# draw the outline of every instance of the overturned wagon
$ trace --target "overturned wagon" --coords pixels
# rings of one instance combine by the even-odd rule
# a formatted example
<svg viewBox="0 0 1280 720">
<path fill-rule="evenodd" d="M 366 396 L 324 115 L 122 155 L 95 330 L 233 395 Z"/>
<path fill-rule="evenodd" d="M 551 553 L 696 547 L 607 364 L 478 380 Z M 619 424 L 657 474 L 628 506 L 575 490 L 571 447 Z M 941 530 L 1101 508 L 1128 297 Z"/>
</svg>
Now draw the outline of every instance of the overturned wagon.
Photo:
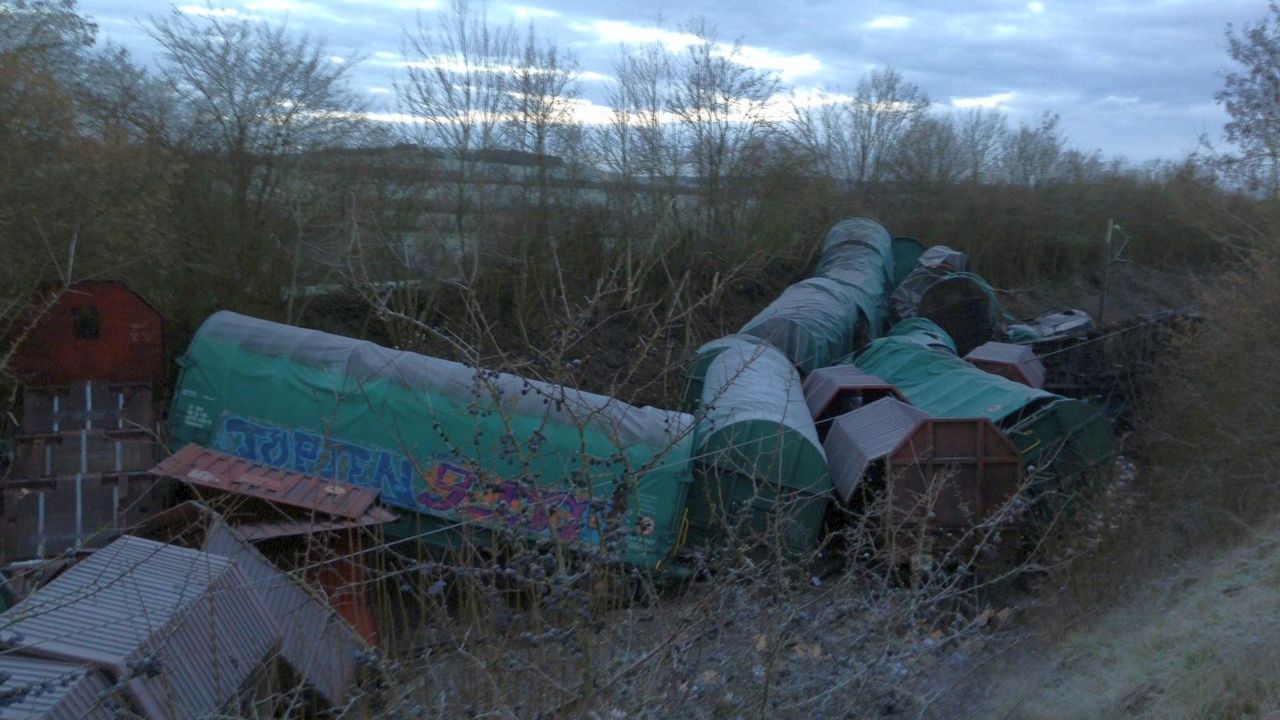
<svg viewBox="0 0 1280 720">
<path fill-rule="evenodd" d="M 883 225 L 868 218 L 850 218 L 837 223 L 827 234 L 815 276 L 793 284 L 742 328 L 741 333 L 763 339 L 785 354 L 803 376 L 819 368 L 832 364 L 881 334 L 887 312 L 887 297 L 894 279 L 894 241 Z"/>
<path fill-rule="evenodd" d="M 1028 470 L 1037 470 L 1062 480 L 1105 464 L 1111 458 L 1111 424 L 1096 408 L 1082 401 L 1070 399 L 987 372 L 960 358 L 950 337 L 935 324 L 922 318 L 915 318 L 896 325 L 890 335 L 869 345 L 855 360 L 859 368 L 880 377 L 897 387 L 912 405 L 933 417 L 986 418 L 1003 430 L 1015 444 Z"/>
<path fill-rule="evenodd" d="M 491 542 L 494 530 L 572 543 L 589 552 L 616 543 L 617 554 L 630 563 L 654 568 L 674 549 L 690 480 L 692 418 L 685 414 L 629 405 L 616 399 L 387 348 L 366 342 L 220 311 L 202 325 L 186 353 L 169 420 L 174 445 L 192 442 L 257 462 L 379 490 L 382 502 L 401 511 L 402 519 L 388 528 L 390 534 L 448 547 L 458 543 L 464 528 L 480 543 Z"/>
<path fill-rule="evenodd" d="M 698 546 L 726 541 L 759 549 L 781 540 L 785 552 L 797 557 L 817 545 L 830 498 L 831 484 L 826 459 L 805 399 L 797 370 L 780 350 L 753 335 L 737 334 L 707 343 L 699 351 L 686 393 L 686 407 L 697 410 L 698 422 L 695 437 L 697 482 L 690 494 L 688 516 L 690 542 Z"/>
</svg>

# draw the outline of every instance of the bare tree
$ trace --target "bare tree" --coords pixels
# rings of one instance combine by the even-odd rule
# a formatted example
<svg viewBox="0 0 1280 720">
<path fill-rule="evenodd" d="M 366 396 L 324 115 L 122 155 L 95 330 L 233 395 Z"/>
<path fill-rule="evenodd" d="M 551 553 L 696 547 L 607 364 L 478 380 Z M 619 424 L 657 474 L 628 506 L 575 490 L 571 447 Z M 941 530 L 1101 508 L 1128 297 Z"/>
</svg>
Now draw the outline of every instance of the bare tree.
<svg viewBox="0 0 1280 720">
<path fill-rule="evenodd" d="M 318 152 L 354 144 L 364 128 L 363 105 L 349 89 L 348 80 L 355 60 L 335 61 L 325 42 L 305 34 L 295 34 L 283 25 L 209 15 L 195 17 L 175 9 L 169 16 L 153 18 L 148 31 L 161 47 L 165 76 L 181 103 L 184 131 L 181 141 L 190 156 L 189 202 L 182 205 L 189 226 L 209 235 L 192 234 L 188 259 L 207 274 L 221 295 L 253 297 L 257 302 L 279 302 L 280 275 L 294 278 L 286 297 L 295 298 L 304 256 L 302 244 L 318 214 L 311 208 L 329 204 L 343 175 L 328 167 Z M 290 300 L 289 320 L 295 314 Z"/>
<path fill-rule="evenodd" d="M 571 53 L 566 53 L 553 43 L 539 40 L 534 28 L 530 25 L 523 40 L 518 63 L 513 69 L 510 91 L 512 106 L 505 120 L 503 131 L 511 148 L 533 156 L 536 176 L 532 179 L 534 216 L 531 229 L 534 239 L 542 243 L 549 239 L 549 220 L 551 197 L 551 167 L 554 156 L 571 148 L 575 125 L 572 102 L 578 97 L 580 90 L 576 80 L 577 62 Z"/>
<path fill-rule="evenodd" d="M 1271 198 L 1280 197 L 1280 4 L 1272 0 L 1264 17 L 1243 27 L 1238 33 L 1230 24 L 1227 29 L 1228 49 L 1231 58 L 1243 68 L 1225 75 L 1223 88 L 1214 95 L 1231 117 L 1225 126 L 1226 140 L 1235 145 L 1238 152 L 1218 155 L 1218 163 L 1245 186 L 1264 193 Z"/>
<path fill-rule="evenodd" d="M 1000 148 L 1008 131 L 1006 118 L 998 108 L 973 108 L 962 114 L 958 122 L 958 136 L 959 149 L 964 166 L 964 177 L 973 182 L 980 182 L 988 178 L 998 165 Z"/>
<path fill-rule="evenodd" d="M 926 116 L 930 103 L 926 93 L 918 86 L 904 80 L 893 68 L 876 69 L 860 80 L 853 98 L 842 97 L 839 93 L 821 93 L 803 104 L 793 102 L 789 129 L 794 140 L 809 154 L 816 169 L 850 187 L 862 187 L 864 194 L 870 185 L 886 177 L 886 168 L 896 147 L 916 122 Z"/>
<path fill-rule="evenodd" d="M 897 71 L 890 67 L 874 70 L 859 82 L 855 96 L 846 106 L 853 163 L 853 179 L 865 186 L 883 179 L 886 162 L 894 147 L 910 129 L 913 124 L 925 116 L 930 106 L 930 100 L 922 88 L 905 80 Z"/>
<path fill-rule="evenodd" d="M 1007 136 L 1001 152 L 1001 165 L 1006 179 L 1013 184 L 1034 188 L 1043 184 L 1055 175 L 1063 150 L 1064 140 L 1058 130 L 1059 116 L 1053 113 L 1046 112 L 1037 125 L 1021 124 L 1017 131 Z"/>
<path fill-rule="evenodd" d="M 246 227 L 276 198 L 290 160 L 317 149 L 342 146 L 357 136 L 363 106 L 347 85 L 354 61 L 335 61 L 324 41 L 291 32 L 286 26 L 227 19 L 214 14 L 196 17 L 174 10 L 169 16 L 153 18 L 149 32 L 162 49 L 166 75 L 189 113 L 188 142 L 195 148 L 221 156 L 229 165 L 234 208 L 242 227 Z"/>
<path fill-rule="evenodd" d="M 9 57 L 23 56 L 39 58 L 44 71 L 67 79 L 77 76 L 87 50 L 93 46 L 96 40 L 97 26 L 77 12 L 74 0 L 4 0 L 0 5 L 0 54 Z"/>
<path fill-rule="evenodd" d="M 78 14 L 72 1 L 0 2 L 0 239 L 10 243 L 0 287 L 18 288 L 44 279 L 67 283 L 86 274 L 120 268 L 160 254 L 163 230 L 156 218 L 162 217 L 175 164 L 165 149 L 141 142 L 147 139 L 129 121 L 139 107 L 138 96 L 156 90 L 156 85 L 122 50 L 98 45 L 95 26 Z"/>
<path fill-rule="evenodd" d="M 423 146 L 441 151 L 454 179 L 452 199 L 455 229 L 460 236 L 468 232 L 465 223 L 471 211 L 477 154 L 498 147 L 504 118 L 512 111 L 512 74 L 517 62 L 517 41 L 513 28 L 491 25 L 484 5 L 473 6 L 468 0 L 452 0 L 448 10 L 437 14 L 433 23 L 427 23 L 420 17 L 415 29 L 407 32 L 404 39 L 404 54 L 409 60 L 405 79 L 396 85 L 402 108 L 417 121 L 418 140 Z"/>
<path fill-rule="evenodd" d="M 954 117 L 945 115 L 936 117 L 926 117 L 915 122 L 892 150 L 891 161 L 886 174 L 890 179 L 922 186 L 936 187 L 949 185 L 959 180 L 964 171 L 964 160 Z"/>
<path fill-rule="evenodd" d="M 622 46 L 613 66 L 615 81 L 608 91 L 608 103 L 612 109 L 610 122 L 599 133 L 597 146 L 602 163 L 620 178 L 623 233 L 628 241 L 636 224 L 633 218 L 633 201 L 638 194 L 646 198 L 643 225 L 651 229 L 665 217 L 673 201 L 679 160 L 668 115 L 671 88 L 672 60 L 670 53 L 658 43 L 636 47 Z"/>
<path fill-rule="evenodd" d="M 787 126 L 788 136 L 808 157 L 810 163 L 815 171 L 844 183 L 851 183 L 858 171 L 857 155 L 853 145 L 853 135 L 847 106 L 838 94 L 820 92 L 802 102 L 793 100 Z"/>
<path fill-rule="evenodd" d="M 765 108 L 779 87 L 776 75 L 751 68 L 743 63 L 740 41 L 728 46 L 719 41 L 713 28 L 704 20 L 694 20 L 685 30 L 699 39 L 677 60 L 669 108 L 681 126 L 685 163 L 696 177 L 704 197 L 700 230 L 706 238 L 724 237 L 734 226 L 726 196 L 732 181 L 738 174 L 747 151 L 769 126 Z"/>
</svg>

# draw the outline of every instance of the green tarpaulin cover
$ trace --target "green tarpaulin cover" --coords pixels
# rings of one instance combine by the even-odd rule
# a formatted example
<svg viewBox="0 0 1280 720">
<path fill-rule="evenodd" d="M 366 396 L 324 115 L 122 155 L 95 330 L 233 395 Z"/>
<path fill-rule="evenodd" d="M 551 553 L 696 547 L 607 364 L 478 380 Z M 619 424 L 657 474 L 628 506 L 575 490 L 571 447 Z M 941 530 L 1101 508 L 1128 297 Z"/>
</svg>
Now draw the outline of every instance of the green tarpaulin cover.
<svg viewBox="0 0 1280 720">
<path fill-rule="evenodd" d="M 1111 439 L 1109 423 L 1097 409 L 1081 401 L 1073 400 L 983 371 L 957 356 L 940 338 L 947 338 L 945 331 L 927 319 L 915 318 L 895 326 L 888 336 L 872 343 L 856 356 L 855 363 L 862 371 L 875 375 L 896 386 L 912 405 L 934 417 L 985 417 L 1002 426 L 1018 446 L 1026 463 L 1035 464 L 1046 458 L 1045 453 L 1067 453 L 1058 466 L 1094 466 L 1110 457 Z"/>
<path fill-rule="evenodd" d="M 180 363 L 183 367 L 169 422 L 174 445 L 192 442 L 262 463 L 378 489 L 384 504 L 415 514 L 425 539 L 449 546 L 457 540 L 446 531 L 464 527 L 499 528 L 535 537 L 552 537 L 590 549 L 619 534 L 623 557 L 630 562 L 653 567 L 674 548 L 691 478 L 692 417 L 681 413 L 632 406 L 615 399 L 374 345 L 366 342 L 221 311 L 203 324 Z"/>
<path fill-rule="evenodd" d="M 768 343 L 753 336 L 733 335 L 705 345 L 699 353 L 705 357 L 696 435 L 696 459 L 701 469 L 696 487 L 691 491 L 689 517 L 696 533 L 712 534 L 723 521 L 742 522 L 757 532 L 784 520 L 786 541 L 793 550 L 800 552 L 816 545 L 832 487 L 823 450 L 803 394 L 801 379 L 788 358 Z"/>
<path fill-rule="evenodd" d="M 814 277 L 793 284 L 741 329 L 741 333 L 764 339 L 785 354 L 803 375 L 836 362 L 882 333 L 887 315 L 889 290 L 894 277 L 893 239 L 883 225 L 867 218 L 852 218 L 837 223 L 827 235 Z"/>
</svg>

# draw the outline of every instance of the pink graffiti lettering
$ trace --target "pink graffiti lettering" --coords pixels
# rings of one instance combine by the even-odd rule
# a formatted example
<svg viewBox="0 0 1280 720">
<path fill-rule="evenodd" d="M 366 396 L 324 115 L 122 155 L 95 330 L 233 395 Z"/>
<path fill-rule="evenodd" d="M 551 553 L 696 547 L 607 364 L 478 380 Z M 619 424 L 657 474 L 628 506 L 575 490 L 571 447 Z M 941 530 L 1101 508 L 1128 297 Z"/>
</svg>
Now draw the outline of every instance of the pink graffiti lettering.
<svg viewBox="0 0 1280 720">
<path fill-rule="evenodd" d="M 559 491 L 542 494 L 537 488 L 524 486 L 516 481 L 506 481 L 476 488 L 477 475 L 469 470 L 443 462 L 426 474 L 427 490 L 418 495 L 420 505 L 439 511 L 452 511 L 475 520 L 496 519 L 506 525 L 539 533 L 549 532 L 564 542 L 582 538 L 585 529 L 596 527 L 590 499 L 578 497 L 569 492 Z M 500 512 L 498 507 L 505 507 L 506 512 Z M 599 532 L 589 532 L 590 537 Z"/>
</svg>

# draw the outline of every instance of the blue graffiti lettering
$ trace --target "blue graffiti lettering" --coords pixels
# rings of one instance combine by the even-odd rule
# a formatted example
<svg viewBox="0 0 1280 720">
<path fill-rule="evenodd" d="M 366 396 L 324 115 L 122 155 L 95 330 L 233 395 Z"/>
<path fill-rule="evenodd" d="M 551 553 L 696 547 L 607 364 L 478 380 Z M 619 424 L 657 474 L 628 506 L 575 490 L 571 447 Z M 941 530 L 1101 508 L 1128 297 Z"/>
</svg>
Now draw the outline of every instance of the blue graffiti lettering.
<svg viewBox="0 0 1280 720">
<path fill-rule="evenodd" d="M 411 459 L 399 453 L 330 439 L 312 432 L 284 429 L 260 424 L 235 416 L 224 416 L 215 439 L 215 447 L 230 454 L 257 462 L 378 490 L 384 503 L 398 507 L 434 513 L 450 513 L 539 533 L 551 533 L 561 540 L 599 544 L 601 520 L 596 511 L 608 508 L 608 503 L 559 490 L 546 492 L 525 482 L 502 479 L 486 483 L 464 463 L 435 460 L 420 473 Z"/>
</svg>

